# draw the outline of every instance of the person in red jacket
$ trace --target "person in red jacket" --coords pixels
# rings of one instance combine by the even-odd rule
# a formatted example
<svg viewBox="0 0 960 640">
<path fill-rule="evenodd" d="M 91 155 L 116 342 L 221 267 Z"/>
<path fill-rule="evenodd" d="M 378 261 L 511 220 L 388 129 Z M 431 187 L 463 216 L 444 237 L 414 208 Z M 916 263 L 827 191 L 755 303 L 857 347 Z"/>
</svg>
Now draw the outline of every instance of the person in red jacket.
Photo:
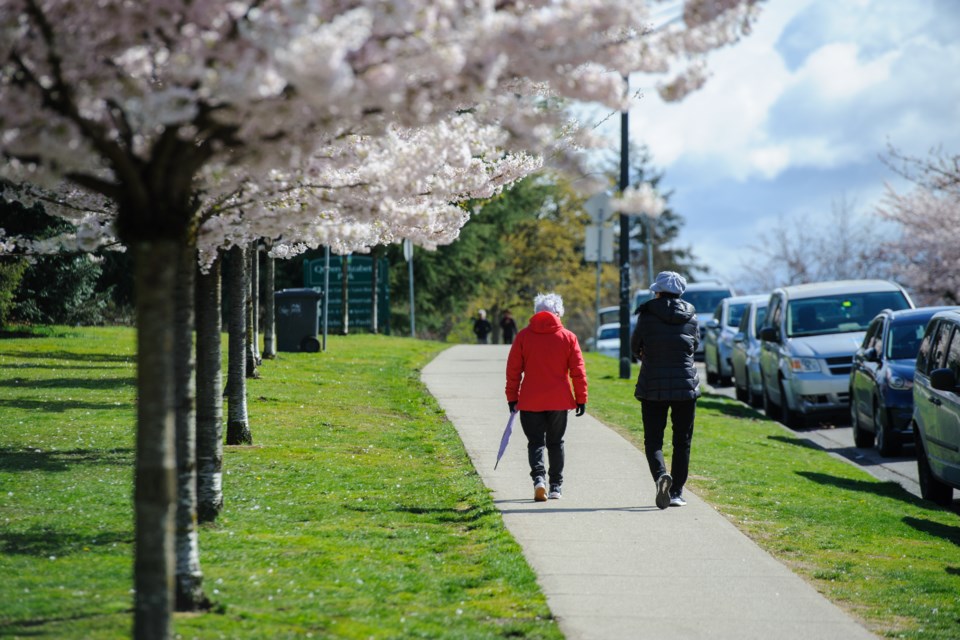
<svg viewBox="0 0 960 640">
<path fill-rule="evenodd" d="M 534 315 L 527 326 L 518 333 L 510 349 L 506 369 L 506 395 L 510 412 L 519 410 L 521 425 L 528 442 L 528 459 L 534 484 L 534 500 L 561 499 L 564 462 L 563 440 L 566 428 L 568 410 L 576 409 L 576 416 L 582 416 L 585 411 L 588 387 L 584 361 L 576 335 L 564 328 L 560 319 L 564 311 L 562 297 L 555 293 L 537 294 L 534 303 Z M 544 462 L 544 448 L 549 460 L 549 495 L 546 488 L 545 479 L 548 475 Z"/>
</svg>

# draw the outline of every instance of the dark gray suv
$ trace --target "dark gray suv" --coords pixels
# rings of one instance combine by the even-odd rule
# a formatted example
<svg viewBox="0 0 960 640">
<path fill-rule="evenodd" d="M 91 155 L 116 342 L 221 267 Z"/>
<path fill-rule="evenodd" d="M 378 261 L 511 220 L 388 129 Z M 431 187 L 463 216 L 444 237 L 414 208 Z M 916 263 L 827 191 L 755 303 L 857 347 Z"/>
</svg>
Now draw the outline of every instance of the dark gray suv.
<svg viewBox="0 0 960 640">
<path fill-rule="evenodd" d="M 914 402 L 913 423 L 921 494 L 924 498 L 948 507 L 952 502 L 953 489 L 960 488 L 960 370 L 960 309 L 938 312 L 929 320 L 917 357 L 913 388 Z"/>
</svg>

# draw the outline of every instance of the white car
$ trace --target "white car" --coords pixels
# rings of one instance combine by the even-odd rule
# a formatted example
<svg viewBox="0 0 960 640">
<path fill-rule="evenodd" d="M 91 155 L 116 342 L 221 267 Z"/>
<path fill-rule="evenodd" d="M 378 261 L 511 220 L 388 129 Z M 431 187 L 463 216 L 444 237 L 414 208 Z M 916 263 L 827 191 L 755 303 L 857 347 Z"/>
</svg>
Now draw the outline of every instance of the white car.
<svg viewBox="0 0 960 640">
<path fill-rule="evenodd" d="M 600 326 L 595 344 L 595 352 L 618 359 L 620 356 L 620 323 L 607 323 Z"/>
</svg>

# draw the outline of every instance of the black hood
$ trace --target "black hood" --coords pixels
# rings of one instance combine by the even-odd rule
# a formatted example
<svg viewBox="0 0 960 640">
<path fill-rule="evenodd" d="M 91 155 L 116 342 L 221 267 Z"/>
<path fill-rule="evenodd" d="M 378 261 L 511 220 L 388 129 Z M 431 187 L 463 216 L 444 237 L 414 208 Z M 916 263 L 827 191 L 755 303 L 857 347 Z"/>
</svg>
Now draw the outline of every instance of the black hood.
<svg viewBox="0 0 960 640">
<path fill-rule="evenodd" d="M 649 300 L 640 306 L 639 313 L 649 313 L 655 316 L 662 321 L 668 324 L 684 324 L 690 321 L 696 314 L 695 308 L 689 303 L 679 298 L 660 297 Z"/>
</svg>

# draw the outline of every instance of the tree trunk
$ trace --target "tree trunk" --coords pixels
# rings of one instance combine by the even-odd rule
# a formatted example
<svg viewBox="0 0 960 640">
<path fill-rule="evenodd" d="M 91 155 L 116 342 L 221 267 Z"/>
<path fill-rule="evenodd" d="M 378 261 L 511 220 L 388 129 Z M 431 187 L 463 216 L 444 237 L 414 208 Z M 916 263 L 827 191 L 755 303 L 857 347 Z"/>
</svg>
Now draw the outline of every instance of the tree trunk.
<svg viewBox="0 0 960 640">
<path fill-rule="evenodd" d="M 196 291 L 197 357 L 196 373 L 197 387 L 197 511 L 199 522 L 210 522 L 216 519 L 223 507 L 222 478 L 223 450 L 223 417 L 221 327 L 221 261 L 218 257 L 207 274 L 198 271 Z"/>
<path fill-rule="evenodd" d="M 230 292 L 230 299 L 228 323 L 229 327 L 228 364 L 228 411 L 226 444 L 231 445 L 252 444 L 252 436 L 248 422 L 246 398 L 246 345 L 247 339 L 246 322 L 247 318 L 246 309 L 248 287 L 246 250 L 242 245 L 230 249 L 229 277 L 227 285 Z"/>
<path fill-rule="evenodd" d="M 197 528 L 196 457 L 196 401 L 195 360 L 193 339 L 194 321 L 194 290 L 197 256 L 196 247 L 185 245 L 181 248 L 177 264 L 174 353 L 176 386 L 175 395 L 175 420 L 177 467 L 177 506 L 175 530 L 176 577 L 175 584 L 175 611 L 195 611 L 209 608 L 209 601 L 203 593 Z"/>
<path fill-rule="evenodd" d="M 263 358 L 272 359 L 276 357 L 276 341 L 275 318 L 274 296 L 275 292 L 274 288 L 275 280 L 275 259 L 267 253 L 265 254 L 264 277 L 265 292 L 264 309 L 264 347 Z"/>
<path fill-rule="evenodd" d="M 342 286 L 341 305 L 341 335 L 348 335 L 349 331 L 349 280 L 348 257 L 346 254 L 341 257 L 341 282 Z"/>
<path fill-rule="evenodd" d="M 492 327 L 491 340 L 491 344 L 500 344 L 501 340 L 501 333 L 500 320 L 501 314 L 499 303 L 494 305 L 490 308 L 488 317 L 490 320 Z"/>
<path fill-rule="evenodd" d="M 170 637 L 174 578 L 174 527 L 176 482 L 174 432 L 175 428 L 174 405 L 174 297 L 177 259 L 179 254 L 178 242 L 170 240 L 160 240 L 155 242 L 132 242 L 136 299 L 138 401 L 134 499 L 135 519 L 134 585 L 135 591 L 133 636 L 138 640 L 166 640 Z"/>
<path fill-rule="evenodd" d="M 245 312 L 247 316 L 246 339 L 246 378 L 259 378 L 258 366 L 261 362 L 259 350 L 258 322 L 259 310 L 259 251 L 257 243 L 253 241 L 249 248 L 249 263 L 248 280 L 249 292 Z"/>
</svg>

